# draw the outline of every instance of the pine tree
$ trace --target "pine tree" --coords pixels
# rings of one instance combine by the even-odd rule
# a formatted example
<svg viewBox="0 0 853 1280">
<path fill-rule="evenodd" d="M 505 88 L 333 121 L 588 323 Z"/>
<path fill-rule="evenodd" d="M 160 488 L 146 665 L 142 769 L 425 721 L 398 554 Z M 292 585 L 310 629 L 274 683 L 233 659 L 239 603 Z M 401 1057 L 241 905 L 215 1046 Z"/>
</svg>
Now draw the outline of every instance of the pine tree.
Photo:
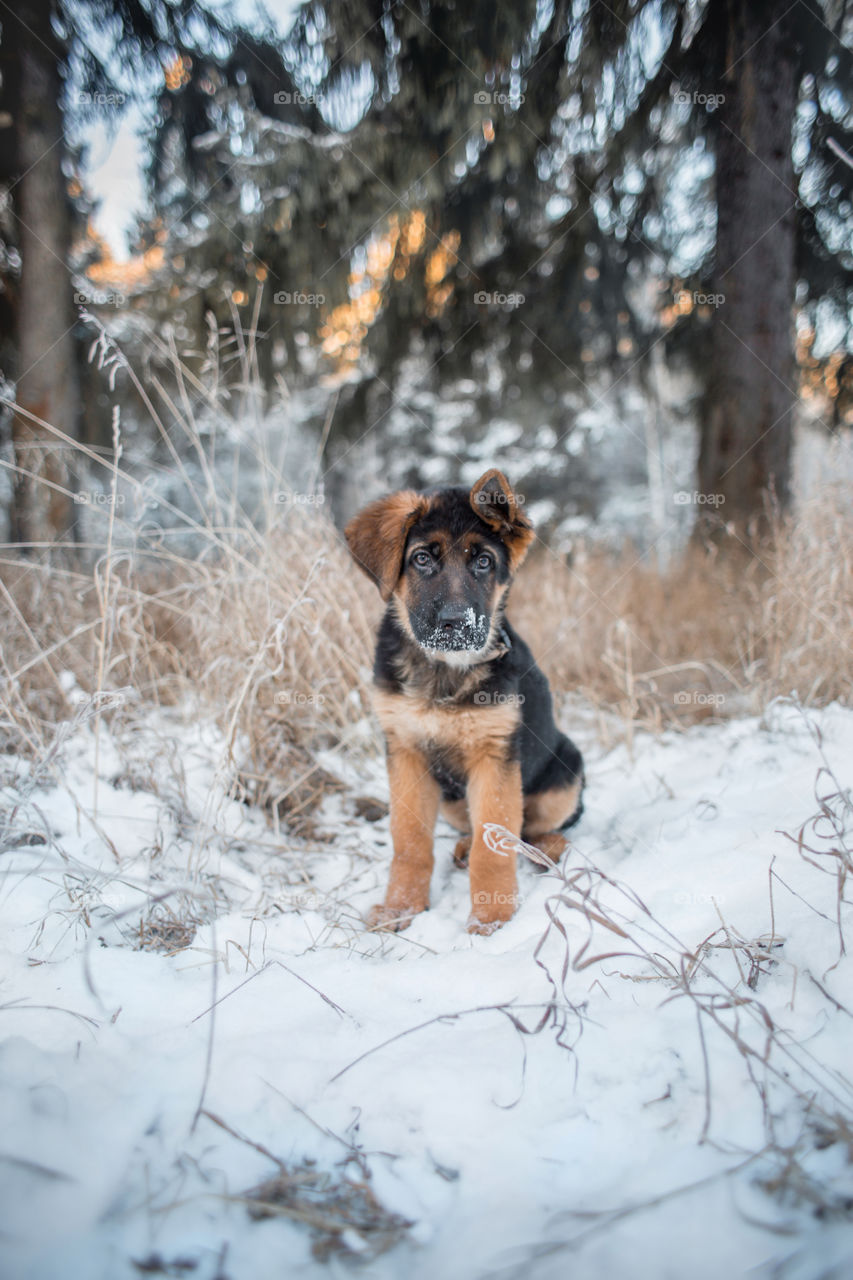
<svg viewBox="0 0 853 1280">
<path fill-rule="evenodd" d="M 316 377 L 315 349 L 304 341 L 320 332 L 332 365 L 353 361 L 336 420 L 344 450 L 373 422 L 406 429 L 396 412 L 413 352 L 419 354 L 433 392 L 473 374 L 480 416 L 496 412 L 510 391 L 529 401 L 526 431 L 545 420 L 558 444 L 571 432 L 571 412 L 591 383 L 622 385 L 647 375 L 656 346 L 673 362 L 688 358 L 703 384 L 698 491 L 742 538 L 771 495 L 784 506 L 790 489 L 791 432 L 800 374 L 794 355 L 794 304 L 803 323 L 830 307 L 849 332 L 851 173 L 827 146 L 828 137 L 850 151 L 850 18 L 847 4 L 797 4 L 781 15 L 766 0 L 746 8 L 733 0 L 578 3 L 495 5 L 318 0 L 303 7 L 282 56 L 301 92 L 285 108 L 275 102 L 275 84 L 247 73 L 242 85 L 213 84 L 207 68 L 165 105 L 163 137 L 171 135 L 173 175 L 188 210 L 203 202 L 207 227 L 184 221 L 175 247 L 200 281 L 219 263 L 225 273 L 205 302 L 225 324 L 231 294 L 248 301 L 259 278 L 266 282 L 259 324 L 289 351 L 290 368 Z M 325 311 L 276 305 L 275 296 L 325 295 Z M 553 481 L 564 489 L 572 458 L 556 455 Z M 413 435 L 432 420 L 411 411 Z"/>
<path fill-rule="evenodd" d="M 76 363 L 70 258 L 72 217 L 66 172 L 70 151 L 66 138 L 72 121 L 106 108 L 117 110 L 143 85 L 201 51 L 217 54 L 225 75 L 242 76 L 233 52 L 241 43 L 244 57 L 261 57 L 274 68 L 278 58 L 276 47 L 227 24 L 190 0 L 23 0 L 13 8 L 5 7 L 0 42 L 3 70 L 0 112 L 9 122 L 0 151 L 1 172 L 13 198 L 15 247 L 21 263 L 16 293 L 14 377 L 18 410 L 13 423 L 16 471 L 12 517 L 13 538 L 24 544 L 49 542 L 73 532 L 73 504 L 67 446 L 39 423 L 46 423 L 71 441 L 78 437 L 80 401 Z"/>
</svg>

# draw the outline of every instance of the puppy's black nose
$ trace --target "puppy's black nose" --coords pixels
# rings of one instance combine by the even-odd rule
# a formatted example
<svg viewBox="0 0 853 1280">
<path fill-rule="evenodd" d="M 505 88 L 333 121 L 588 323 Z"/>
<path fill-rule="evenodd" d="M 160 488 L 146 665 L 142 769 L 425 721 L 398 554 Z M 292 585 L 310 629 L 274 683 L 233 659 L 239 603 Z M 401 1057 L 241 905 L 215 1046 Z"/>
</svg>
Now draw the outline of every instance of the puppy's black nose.
<svg viewBox="0 0 853 1280">
<path fill-rule="evenodd" d="M 450 631 L 460 627 L 470 620 L 471 612 L 470 607 L 462 604 L 446 604 L 441 609 L 438 616 L 438 624 L 442 629 Z"/>
</svg>

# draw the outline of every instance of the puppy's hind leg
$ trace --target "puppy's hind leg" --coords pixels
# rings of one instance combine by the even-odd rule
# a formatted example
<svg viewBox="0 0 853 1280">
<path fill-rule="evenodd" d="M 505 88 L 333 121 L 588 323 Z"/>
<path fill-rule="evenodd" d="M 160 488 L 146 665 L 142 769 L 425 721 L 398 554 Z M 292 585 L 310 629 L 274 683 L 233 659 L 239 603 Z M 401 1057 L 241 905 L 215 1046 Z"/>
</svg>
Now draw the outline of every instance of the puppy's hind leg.
<svg viewBox="0 0 853 1280">
<path fill-rule="evenodd" d="M 561 786 L 525 796 L 522 838 L 539 849 L 553 862 L 557 864 L 571 843 L 562 832 L 579 819 L 582 808 L 581 796 L 583 783 L 581 778 L 575 778 Z"/>
</svg>

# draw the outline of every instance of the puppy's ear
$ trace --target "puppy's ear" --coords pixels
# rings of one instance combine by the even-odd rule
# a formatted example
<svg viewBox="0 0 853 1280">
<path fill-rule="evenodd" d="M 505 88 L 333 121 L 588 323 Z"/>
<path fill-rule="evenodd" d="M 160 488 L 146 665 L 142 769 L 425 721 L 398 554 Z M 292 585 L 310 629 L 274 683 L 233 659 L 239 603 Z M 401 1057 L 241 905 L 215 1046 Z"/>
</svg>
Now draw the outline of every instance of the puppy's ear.
<svg viewBox="0 0 853 1280">
<path fill-rule="evenodd" d="M 511 571 L 515 572 L 523 560 L 535 535 L 531 522 L 521 512 L 519 500 L 513 492 L 505 476 L 498 470 L 493 468 L 486 472 L 472 487 L 469 497 L 471 507 L 490 529 L 500 537 L 508 551 Z"/>
<path fill-rule="evenodd" d="M 345 528 L 345 537 L 354 560 L 379 589 L 383 600 L 389 600 L 401 575 L 403 557 L 407 535 L 414 524 L 428 509 L 428 500 L 414 490 L 405 490 L 373 502 L 353 518 Z"/>
</svg>

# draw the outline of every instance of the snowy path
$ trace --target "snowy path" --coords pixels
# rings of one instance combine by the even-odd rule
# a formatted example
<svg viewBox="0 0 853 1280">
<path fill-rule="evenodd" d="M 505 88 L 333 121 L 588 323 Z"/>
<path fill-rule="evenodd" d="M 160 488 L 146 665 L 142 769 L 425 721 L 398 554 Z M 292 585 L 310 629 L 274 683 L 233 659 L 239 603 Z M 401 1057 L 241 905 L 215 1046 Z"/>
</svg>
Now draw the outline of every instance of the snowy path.
<svg viewBox="0 0 853 1280">
<path fill-rule="evenodd" d="M 15 836 L 0 858 L 0 1271 L 5 1280 L 122 1280 L 142 1274 L 237 1280 L 352 1274 L 341 1254 L 317 1262 L 310 1227 L 281 1215 L 253 1221 L 240 1195 L 280 1172 L 258 1143 L 287 1167 L 358 1180 L 367 1168 L 379 1204 L 412 1224 L 388 1251 L 373 1257 L 370 1232 L 345 1234 L 344 1249 L 367 1254 L 357 1273 L 386 1280 L 508 1276 L 581 1280 L 707 1280 L 722 1275 L 810 1280 L 853 1273 L 853 1177 L 842 1126 L 853 1118 L 853 960 L 840 954 L 836 879 L 810 865 L 778 830 L 795 832 L 818 810 L 814 784 L 822 756 L 804 714 L 781 703 L 764 718 L 703 727 L 601 758 L 588 747 L 590 782 L 562 905 L 560 880 L 523 865 L 518 916 L 490 939 L 466 935 L 467 877 L 451 868 L 449 830 L 438 840 L 432 909 L 398 937 L 364 934 L 358 915 L 380 896 L 387 866 L 387 824 L 356 821 L 348 795 L 331 798 L 322 815 L 335 841 L 282 856 L 259 814 L 225 797 L 219 737 L 166 714 L 134 733 L 101 736 L 97 818 L 92 815 L 94 747 L 91 723 L 78 725 L 13 817 Z M 853 712 L 836 707 L 807 716 L 821 730 L 824 754 L 845 788 L 853 783 Z M 138 949 L 140 919 L 152 894 L 167 894 L 154 916 L 176 930 L 193 911 L 202 921 L 190 946 L 173 953 Z M 0 769 L 0 813 L 26 788 L 27 765 L 6 757 Z M 713 934 L 689 975 L 693 995 L 678 994 L 679 964 Z M 601 920 L 591 937 L 579 894 L 592 886 Z M 386 794 L 378 762 L 360 789 Z M 571 879 L 587 863 L 607 878 Z M 566 941 L 573 965 L 560 983 Z M 756 1054 L 748 1061 L 725 1027 Z M 557 922 L 535 959 L 550 917 Z M 658 962 L 636 956 L 638 940 Z"/>
</svg>

